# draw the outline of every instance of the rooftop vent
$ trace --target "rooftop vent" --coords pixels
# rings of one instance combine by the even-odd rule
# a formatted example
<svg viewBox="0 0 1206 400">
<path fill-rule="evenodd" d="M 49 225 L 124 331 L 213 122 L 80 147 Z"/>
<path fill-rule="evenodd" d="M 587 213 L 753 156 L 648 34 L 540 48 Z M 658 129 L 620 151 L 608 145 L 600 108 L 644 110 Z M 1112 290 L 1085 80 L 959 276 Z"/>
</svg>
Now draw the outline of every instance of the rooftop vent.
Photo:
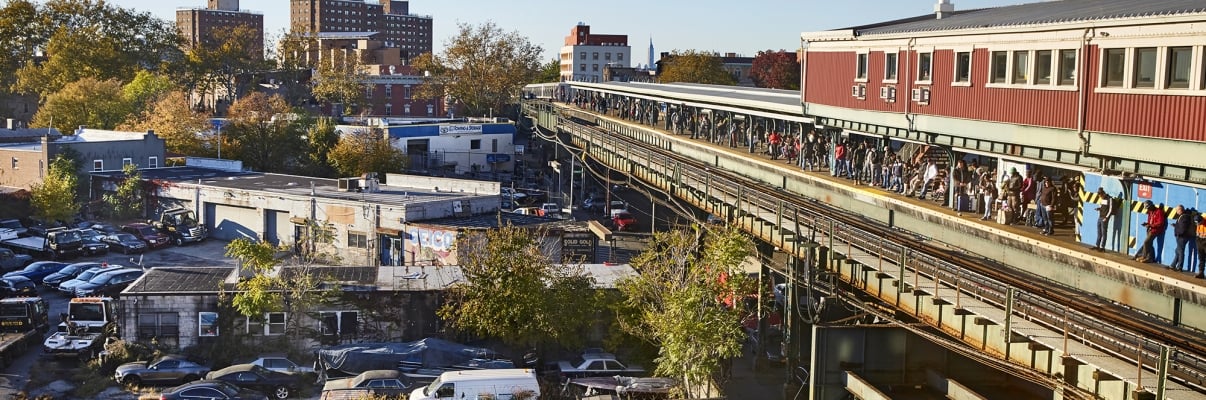
<svg viewBox="0 0 1206 400">
<path fill-rule="evenodd" d="M 938 0 L 938 3 L 934 5 L 934 10 L 936 14 L 936 19 L 942 19 L 946 13 L 947 14 L 954 12 L 954 5 L 947 0 Z"/>
</svg>

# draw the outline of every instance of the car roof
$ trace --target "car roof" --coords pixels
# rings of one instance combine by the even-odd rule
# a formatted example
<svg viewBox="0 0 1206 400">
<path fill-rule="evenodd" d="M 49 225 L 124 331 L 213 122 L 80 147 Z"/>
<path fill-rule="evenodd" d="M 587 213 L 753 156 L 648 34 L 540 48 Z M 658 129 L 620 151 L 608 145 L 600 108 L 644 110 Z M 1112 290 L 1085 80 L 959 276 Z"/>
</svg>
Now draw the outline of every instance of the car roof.
<svg viewBox="0 0 1206 400">
<path fill-rule="evenodd" d="M 129 224 L 122 225 L 122 228 L 131 227 L 139 228 L 143 227 L 147 227 L 151 225 L 144 223 L 131 223 Z"/>
<path fill-rule="evenodd" d="M 602 352 L 590 352 L 582 354 L 582 358 L 585 360 L 617 360 L 614 354 Z"/>
<path fill-rule="evenodd" d="M 229 383 L 218 380 L 206 379 L 204 380 L 200 380 L 194 381 L 170 388 L 164 391 L 164 393 L 174 393 L 179 391 L 196 387 L 208 387 L 223 386 L 225 387 L 234 386 Z M 238 389 L 237 385 L 235 388 Z"/>
<path fill-rule="evenodd" d="M 176 360 L 187 361 L 186 357 L 182 355 L 176 354 L 165 354 L 153 360 L 153 361 L 166 360 Z"/>
<path fill-rule="evenodd" d="M 56 264 L 59 265 L 67 265 L 66 263 L 54 261 L 38 261 L 33 263 L 29 264 L 29 266 L 38 265 Z"/>
<path fill-rule="evenodd" d="M 0 299 L 0 303 L 34 303 L 39 302 L 44 300 L 39 297 L 21 296 L 23 297 L 15 297 Z"/>
<path fill-rule="evenodd" d="M 254 364 L 247 363 L 249 364 L 238 364 L 232 365 L 214 372 L 214 376 L 219 376 L 226 375 L 231 373 L 244 372 L 252 371 L 258 369 L 262 369 L 264 368 Z"/>
<path fill-rule="evenodd" d="M 143 272 L 143 269 L 133 268 L 123 268 L 125 267 L 117 269 L 111 270 L 106 270 L 99 273 L 93 277 L 94 279 L 100 276 L 111 276 L 131 272 Z"/>
<path fill-rule="evenodd" d="M 403 375 L 400 371 L 394 370 L 369 370 L 371 371 L 366 371 L 356 376 L 351 382 L 351 386 L 357 386 L 366 381 L 377 379 L 394 379 L 399 378 Z"/>
<path fill-rule="evenodd" d="M 24 281 L 31 281 L 30 279 L 24 276 L 18 275 L 11 275 L 13 276 L 9 276 L 0 278 L 0 280 L 11 281 L 18 283 Z"/>
</svg>

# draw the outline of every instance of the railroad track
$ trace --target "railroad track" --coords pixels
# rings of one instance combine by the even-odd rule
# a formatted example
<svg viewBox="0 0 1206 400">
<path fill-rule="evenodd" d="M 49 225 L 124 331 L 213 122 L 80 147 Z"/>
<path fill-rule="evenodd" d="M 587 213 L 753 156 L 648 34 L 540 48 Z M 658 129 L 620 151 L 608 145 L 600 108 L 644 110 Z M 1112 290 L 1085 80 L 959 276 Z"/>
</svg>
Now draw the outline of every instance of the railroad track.
<svg viewBox="0 0 1206 400">
<path fill-rule="evenodd" d="M 796 226 L 806 226 L 812 229 L 833 229 L 828 233 L 836 242 L 891 260 L 904 260 L 909 269 L 984 301 L 1004 307 L 1007 294 L 1012 288 L 1015 295 L 1014 314 L 1063 333 L 1070 339 L 1091 345 L 1100 350 L 1137 363 L 1142 362 L 1148 371 L 1155 371 L 1163 350 L 1170 349 L 1169 377 L 1200 392 L 1206 392 L 1206 344 L 1202 332 L 1172 325 L 1166 321 L 1109 301 L 1011 268 L 1006 265 L 938 243 L 928 241 L 916 234 L 886 227 L 879 223 L 851 215 L 836 207 L 787 192 L 781 188 L 716 168 L 673 152 L 664 137 L 650 140 L 648 133 L 636 138 L 598 128 L 601 118 L 589 113 L 571 110 L 558 121 L 567 129 L 592 132 L 603 140 L 622 142 L 627 149 L 639 148 L 645 155 L 629 153 L 631 163 L 648 170 L 676 171 L 683 185 L 706 182 L 714 189 L 747 202 L 746 208 L 757 207 L 790 215 Z"/>
</svg>

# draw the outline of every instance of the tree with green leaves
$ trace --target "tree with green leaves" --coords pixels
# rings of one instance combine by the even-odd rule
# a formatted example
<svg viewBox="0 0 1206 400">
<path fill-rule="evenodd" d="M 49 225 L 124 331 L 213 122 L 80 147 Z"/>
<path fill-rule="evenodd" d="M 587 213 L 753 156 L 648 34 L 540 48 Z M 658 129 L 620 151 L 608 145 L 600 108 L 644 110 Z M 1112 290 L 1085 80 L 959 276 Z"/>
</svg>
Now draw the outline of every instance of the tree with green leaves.
<svg viewBox="0 0 1206 400">
<path fill-rule="evenodd" d="M 102 194 L 103 201 L 110 207 L 110 215 L 114 218 L 121 220 L 142 216 L 143 208 L 143 188 L 142 175 L 135 164 L 128 164 L 123 167 L 123 178 L 117 183 L 114 191 Z"/>
<path fill-rule="evenodd" d="M 0 43 L 15 44 L 15 50 L 6 50 L 5 63 L 18 66 L 12 88 L 19 93 L 34 93 L 44 98 L 73 82 L 86 77 L 101 80 L 116 79 L 123 82 L 130 81 L 138 70 L 145 69 L 157 70 L 181 61 L 179 46 L 181 40 L 175 26 L 148 13 L 117 7 L 103 1 L 83 0 L 52 0 L 30 7 L 27 1 L 21 0 L 8 3 L 0 14 L 10 14 L 24 25 L 4 23 L 7 29 L 0 29 Z M 43 49 L 46 57 L 43 61 L 34 63 L 34 49 Z"/>
<path fill-rule="evenodd" d="M 338 264 L 338 258 L 329 251 L 334 240 L 334 229 L 324 221 L 307 221 L 293 246 L 284 245 L 277 247 L 268 242 L 245 238 L 236 239 L 227 244 L 225 255 L 238 261 L 243 271 L 240 279 L 230 300 L 231 307 L 242 315 L 255 319 L 261 319 L 269 312 L 286 312 L 289 319 L 287 335 L 295 336 L 306 331 L 299 328 L 301 316 L 313 311 L 316 306 L 336 300 L 339 294 L 337 290 L 324 287 L 322 283 L 332 280 L 316 268 L 323 264 Z M 278 253 L 292 250 L 292 255 L 278 258 Z"/>
<path fill-rule="evenodd" d="M 601 294 L 594 289 L 595 281 L 578 266 L 554 264 L 538 236 L 527 230 L 511 226 L 465 237 L 457 241 L 458 257 L 465 280 L 449 288 L 447 301 L 437 313 L 453 327 L 464 332 L 499 339 L 511 345 L 536 348 L 554 345 L 576 347 L 581 345 L 587 331 L 595 322 Z"/>
<path fill-rule="evenodd" d="M 283 33 L 278 45 L 272 52 L 273 60 L 281 80 L 279 84 L 282 92 L 288 103 L 296 105 L 304 101 L 306 97 L 310 95 L 307 78 L 313 67 L 310 58 L 311 50 L 318 48 L 317 39 L 310 35 L 298 35 Z"/>
<path fill-rule="evenodd" d="M 706 231 L 697 225 L 692 229 L 657 233 L 646 250 L 630 262 L 641 274 L 621 281 L 618 287 L 624 298 L 618 314 L 620 326 L 628 333 L 660 347 L 656 363 L 656 375 L 680 378 L 685 398 L 717 397 L 726 377 L 722 376 L 722 364 L 741 355 L 745 334 L 740 327 L 740 321 L 746 312 L 741 307 L 741 297 L 748 293 L 755 293 L 756 285 L 740 268 L 741 262 L 754 251 L 752 241 L 734 227 Z"/>
<path fill-rule="evenodd" d="M 736 80 L 723 66 L 723 60 L 714 54 L 692 50 L 683 51 L 675 50 L 667 57 L 662 58 L 662 67 L 657 79 L 661 83 L 668 83 L 679 82 L 724 85 L 736 85 Z"/>
<path fill-rule="evenodd" d="M 142 114 L 148 106 L 161 98 L 178 89 L 177 83 L 168 77 L 145 70 L 139 70 L 131 81 L 122 86 L 122 96 L 134 114 Z"/>
<path fill-rule="evenodd" d="M 194 85 L 222 99 L 232 102 L 241 97 L 241 93 L 247 85 L 254 81 L 254 76 L 270 68 L 270 63 L 264 59 L 261 39 L 256 31 L 248 26 L 239 26 L 232 29 L 215 30 L 211 36 L 190 47 L 185 54 L 188 66 L 189 75 Z"/>
<path fill-rule="evenodd" d="M 343 105 L 343 114 L 354 114 L 357 107 L 365 105 L 366 99 L 367 81 L 368 77 L 363 68 L 363 61 L 356 56 L 354 52 L 331 52 L 320 60 L 315 76 L 311 79 L 312 87 L 312 92 L 315 98 L 323 102 L 333 104 L 333 114 L 339 111 L 334 108 L 334 104 Z"/>
<path fill-rule="evenodd" d="M 80 205 L 76 199 L 78 178 L 76 168 L 72 160 L 60 153 L 51 163 L 47 173 L 42 182 L 31 185 L 30 202 L 35 211 L 35 217 L 44 221 L 70 221 L 79 213 Z"/>
<path fill-rule="evenodd" d="M 413 63 L 416 70 L 431 74 L 417 89 L 417 98 L 438 99 L 450 96 L 462 106 L 466 115 L 485 115 L 491 110 L 500 111 L 508 104 L 514 103 L 521 88 L 535 79 L 541 67 L 540 54 L 544 51 L 540 46 L 530 43 L 528 39 L 517 32 L 505 32 L 493 22 L 487 22 L 476 26 L 465 23 L 459 24 L 459 32 L 446 43 L 444 51 L 439 56 L 428 52 L 416 58 Z"/>
<path fill-rule="evenodd" d="M 339 137 L 338 144 L 329 152 L 328 157 L 331 165 L 342 176 L 358 176 L 367 172 L 390 173 L 401 173 L 409 166 L 409 157 L 395 146 L 395 140 L 379 129 L 363 127 L 345 133 Z"/>
<path fill-rule="evenodd" d="M 749 75 L 757 87 L 792 90 L 798 90 L 801 82 L 800 71 L 801 66 L 795 52 L 765 50 L 757 53 L 753 60 Z"/>
<path fill-rule="evenodd" d="M 131 115 L 131 107 L 122 94 L 122 83 L 114 79 L 99 81 L 89 76 L 67 84 L 62 89 L 49 95 L 38 110 L 30 124 L 33 127 L 52 127 L 65 134 L 72 134 L 78 126 L 84 126 L 95 129 L 113 129 Z"/>
<path fill-rule="evenodd" d="M 561 78 L 560 61 L 556 58 L 552 58 L 542 66 L 536 78 L 532 83 L 551 83 L 560 82 Z"/>
<path fill-rule="evenodd" d="M 221 140 L 225 157 L 239 159 L 248 167 L 256 171 L 275 172 L 287 171 L 297 165 L 300 152 L 304 145 L 303 135 L 304 131 L 297 122 L 291 108 L 280 95 L 270 95 L 260 92 L 254 92 L 235 101 L 229 109 L 227 127 L 223 128 Z"/>
<path fill-rule="evenodd" d="M 300 124 L 307 127 L 305 135 L 306 145 L 306 154 L 301 168 L 305 176 L 326 177 L 332 177 L 336 174 L 330 155 L 340 140 L 340 135 L 335 129 L 335 119 L 321 117 L 307 116 Z"/>
</svg>

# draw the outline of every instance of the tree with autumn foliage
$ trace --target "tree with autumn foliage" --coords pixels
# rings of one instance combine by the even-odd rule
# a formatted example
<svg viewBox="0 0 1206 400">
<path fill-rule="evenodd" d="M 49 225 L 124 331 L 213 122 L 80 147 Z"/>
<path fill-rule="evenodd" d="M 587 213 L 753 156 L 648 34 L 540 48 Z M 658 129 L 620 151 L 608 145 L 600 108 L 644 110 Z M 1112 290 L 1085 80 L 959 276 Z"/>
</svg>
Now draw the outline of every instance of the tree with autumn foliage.
<svg viewBox="0 0 1206 400">
<path fill-rule="evenodd" d="M 95 129 L 113 129 L 130 115 L 132 110 L 129 102 L 125 100 L 123 93 L 123 85 L 115 79 L 101 81 L 91 77 L 86 77 L 67 83 L 63 88 L 48 95 L 29 124 L 34 127 L 52 127 L 65 134 L 72 134 L 78 126 L 84 126 Z"/>
<path fill-rule="evenodd" d="M 254 92 L 235 101 L 230 107 L 227 127 L 223 128 L 221 139 L 224 153 L 228 158 L 239 159 L 248 167 L 256 171 L 273 172 L 281 172 L 290 171 L 297 163 L 297 156 L 305 145 L 303 137 L 304 130 L 296 119 L 292 110 L 280 95 L 268 95 L 261 92 Z"/>
<path fill-rule="evenodd" d="M 669 83 L 678 82 L 723 85 L 735 85 L 737 81 L 723 66 L 723 60 L 715 54 L 693 50 L 680 51 L 675 49 L 668 57 L 662 57 L 662 67 L 658 75 L 658 83 Z"/>
<path fill-rule="evenodd" d="M 497 112 L 515 101 L 521 88 L 535 79 L 541 67 L 540 55 L 544 51 L 540 46 L 530 43 L 528 39 L 517 32 L 505 32 L 493 22 L 487 22 L 476 26 L 465 23 L 459 24 L 459 32 L 446 43 L 442 54 L 426 53 L 416 58 L 413 63 L 416 70 L 431 74 L 417 89 L 417 98 L 439 99 L 449 96 L 463 106 L 467 115 L 485 115 L 492 110 Z"/>
<path fill-rule="evenodd" d="M 757 53 L 753 60 L 749 75 L 757 87 L 790 90 L 798 90 L 801 82 L 800 72 L 801 66 L 795 52 L 765 50 Z"/>
<path fill-rule="evenodd" d="M 254 81 L 253 75 L 270 68 L 270 63 L 264 60 L 259 36 L 255 30 L 248 26 L 239 26 L 232 29 L 215 30 L 211 36 L 188 49 L 187 56 L 188 86 L 192 86 L 203 93 L 211 93 L 216 97 L 232 102 L 240 97 L 245 87 Z"/>
<path fill-rule="evenodd" d="M 561 78 L 561 74 L 560 67 L 561 69 L 560 60 L 554 57 L 542 66 L 537 77 L 532 83 L 552 83 L 559 82 Z"/>
<path fill-rule="evenodd" d="M 195 111 L 190 105 L 188 97 L 183 91 L 173 90 L 156 98 L 149 102 L 142 113 L 132 115 L 118 128 L 131 131 L 145 131 L 152 130 L 165 141 L 166 148 L 169 152 L 191 156 L 211 156 L 216 145 L 216 138 L 207 138 L 198 134 L 211 129 L 208 113 Z"/>
<path fill-rule="evenodd" d="M 401 173 L 409 164 L 408 156 L 395 146 L 395 141 L 379 129 L 363 127 L 341 134 L 337 145 L 326 155 L 330 163 L 342 176 L 359 176 L 367 172 L 390 173 Z"/>
<path fill-rule="evenodd" d="M 313 96 L 321 102 L 332 104 L 335 113 L 334 105 L 339 104 L 343 106 L 344 114 L 354 114 L 356 107 L 366 104 L 366 83 L 368 76 L 363 67 L 363 60 L 357 57 L 355 52 L 331 52 L 320 60 L 315 76 L 311 79 Z"/>
</svg>

